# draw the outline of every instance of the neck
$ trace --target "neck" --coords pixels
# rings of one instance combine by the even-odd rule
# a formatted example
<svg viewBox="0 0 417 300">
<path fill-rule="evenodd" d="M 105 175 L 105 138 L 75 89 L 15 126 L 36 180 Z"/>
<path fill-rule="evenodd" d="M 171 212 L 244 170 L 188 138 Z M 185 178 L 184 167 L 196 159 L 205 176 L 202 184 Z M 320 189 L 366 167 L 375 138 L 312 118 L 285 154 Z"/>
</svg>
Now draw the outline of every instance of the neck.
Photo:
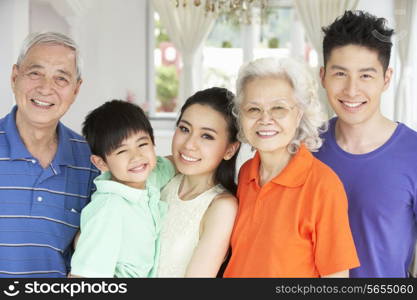
<svg viewBox="0 0 417 300">
<path fill-rule="evenodd" d="M 16 126 L 18 130 L 20 136 L 23 142 L 27 149 L 34 157 L 38 159 L 40 164 L 45 167 L 50 163 L 55 155 L 57 149 L 58 143 L 58 137 L 56 132 L 57 124 L 55 126 L 43 127 L 36 127 L 32 125 L 25 123 L 16 113 Z"/>
<path fill-rule="evenodd" d="M 214 178 L 214 172 L 209 174 L 199 175 L 184 175 L 182 182 L 180 185 L 179 194 L 180 199 L 185 200 L 189 200 L 193 199 L 204 192 L 211 188 L 215 185 Z"/>
<path fill-rule="evenodd" d="M 349 124 L 338 118 L 335 127 L 335 136 L 337 144 L 345 151 L 354 154 L 361 154 L 368 153 L 382 146 L 391 136 L 397 127 L 398 124 L 386 118 L 381 114 L 380 114 L 364 122 L 356 124 Z"/>
<path fill-rule="evenodd" d="M 262 186 L 278 175 L 286 166 L 291 159 L 291 155 L 285 147 L 273 152 L 263 152 L 259 151 L 260 157 L 260 166 L 259 170 L 260 180 L 260 185 Z"/>
</svg>

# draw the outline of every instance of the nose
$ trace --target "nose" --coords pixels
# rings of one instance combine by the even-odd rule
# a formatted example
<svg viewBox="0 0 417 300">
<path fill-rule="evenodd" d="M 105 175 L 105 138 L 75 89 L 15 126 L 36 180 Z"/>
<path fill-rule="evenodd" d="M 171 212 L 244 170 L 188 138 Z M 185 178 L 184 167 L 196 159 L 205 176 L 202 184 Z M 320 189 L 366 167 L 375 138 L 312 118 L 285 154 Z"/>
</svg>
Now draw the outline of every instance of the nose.
<svg viewBox="0 0 417 300">
<path fill-rule="evenodd" d="M 185 149 L 189 150 L 193 150 L 196 149 L 196 137 L 193 135 L 189 135 L 186 140 L 184 145 Z"/>
<path fill-rule="evenodd" d="M 132 152 L 131 150 L 130 160 L 133 161 L 138 161 L 142 159 L 144 155 L 143 154 L 140 148 L 135 148 Z"/>
<path fill-rule="evenodd" d="M 39 82 L 38 88 L 37 89 L 41 95 L 47 95 L 52 92 L 53 88 L 54 82 L 52 78 L 44 77 Z"/>
<path fill-rule="evenodd" d="M 357 90 L 357 83 L 355 79 L 353 78 L 348 78 L 347 82 L 346 83 L 345 90 L 344 88 L 345 94 L 346 94 L 350 97 L 352 97 L 356 96 Z"/>
<path fill-rule="evenodd" d="M 272 122 L 272 117 L 270 111 L 268 109 L 264 109 L 261 113 L 261 115 L 259 119 L 259 123 L 260 122 L 263 124 L 270 124 L 268 123 Z"/>
</svg>

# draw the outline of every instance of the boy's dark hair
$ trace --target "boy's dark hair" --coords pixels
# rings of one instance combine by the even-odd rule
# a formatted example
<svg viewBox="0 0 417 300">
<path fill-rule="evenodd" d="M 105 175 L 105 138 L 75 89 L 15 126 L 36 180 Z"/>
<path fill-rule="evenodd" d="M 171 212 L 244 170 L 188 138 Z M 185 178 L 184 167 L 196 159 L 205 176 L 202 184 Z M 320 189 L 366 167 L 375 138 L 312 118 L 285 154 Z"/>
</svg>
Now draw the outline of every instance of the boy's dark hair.
<svg viewBox="0 0 417 300">
<path fill-rule="evenodd" d="M 337 18 L 333 23 L 326 27 L 321 27 L 324 33 L 323 46 L 323 51 L 324 65 L 326 66 L 328 60 L 329 60 L 331 52 L 334 48 L 345 46 L 351 44 L 365 47 L 369 49 L 377 52 L 379 61 L 381 62 L 384 72 L 387 70 L 389 64 L 392 44 L 391 40 L 394 30 L 390 29 L 386 26 L 386 19 L 382 18 L 378 18 L 366 12 L 360 11 L 346 11 L 343 15 Z"/>
<path fill-rule="evenodd" d="M 200 91 L 189 97 L 181 109 L 177 124 L 178 125 L 186 109 L 192 105 L 197 104 L 208 106 L 221 114 L 225 119 L 228 125 L 227 130 L 228 131 L 229 143 L 233 143 L 238 141 L 237 138 L 238 128 L 236 119 L 232 113 L 232 105 L 234 94 L 225 88 L 214 87 Z M 215 173 L 215 178 L 216 182 L 221 184 L 225 188 L 234 195 L 237 188 L 234 180 L 236 171 L 235 169 L 237 154 L 238 156 L 238 149 L 231 159 L 227 160 L 222 160 Z"/>
<path fill-rule="evenodd" d="M 121 100 L 112 100 L 107 102 L 90 112 L 86 117 L 83 123 L 82 133 L 86 139 L 91 149 L 92 154 L 99 156 L 103 159 L 118 147 L 124 139 L 137 132 L 142 131 L 148 133 L 154 145 L 153 130 L 149 121 L 142 109 L 137 105 Z"/>
</svg>

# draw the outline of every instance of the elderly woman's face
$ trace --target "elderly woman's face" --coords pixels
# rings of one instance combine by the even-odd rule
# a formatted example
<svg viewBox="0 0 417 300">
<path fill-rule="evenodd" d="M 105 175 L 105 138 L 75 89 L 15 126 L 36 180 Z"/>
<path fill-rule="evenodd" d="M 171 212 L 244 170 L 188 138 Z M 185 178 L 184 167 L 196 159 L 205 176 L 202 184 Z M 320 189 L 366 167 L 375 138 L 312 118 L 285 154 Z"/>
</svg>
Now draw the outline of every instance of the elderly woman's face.
<svg viewBox="0 0 417 300">
<path fill-rule="evenodd" d="M 286 79 L 274 77 L 267 77 L 263 78 L 256 78 L 247 82 L 244 87 L 244 97 L 240 107 L 241 117 L 241 121 L 243 132 L 250 145 L 262 152 L 273 152 L 285 149 L 293 138 L 300 121 L 302 114 L 296 105 L 296 102 L 293 89 L 290 84 Z"/>
</svg>

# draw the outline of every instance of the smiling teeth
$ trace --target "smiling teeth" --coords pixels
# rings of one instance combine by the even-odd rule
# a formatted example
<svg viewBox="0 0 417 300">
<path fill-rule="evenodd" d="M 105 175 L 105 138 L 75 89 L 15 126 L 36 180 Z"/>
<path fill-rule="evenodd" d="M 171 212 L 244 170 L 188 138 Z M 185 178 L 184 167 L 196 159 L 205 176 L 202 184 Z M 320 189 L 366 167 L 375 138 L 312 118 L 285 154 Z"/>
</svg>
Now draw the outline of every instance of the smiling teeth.
<svg viewBox="0 0 417 300">
<path fill-rule="evenodd" d="M 182 154 L 181 155 L 181 156 L 184 160 L 192 162 L 195 162 L 199 160 L 197 159 L 186 156 Z"/>
<path fill-rule="evenodd" d="M 349 107 L 354 108 L 359 106 L 363 103 L 358 102 L 360 103 L 355 103 L 343 102 L 343 104 Z"/>
<path fill-rule="evenodd" d="M 258 131 L 258 134 L 264 136 L 271 136 L 276 134 L 278 132 L 274 131 Z"/>
<path fill-rule="evenodd" d="M 146 165 L 144 163 L 143 165 L 130 169 L 132 171 L 140 171 L 144 169 L 145 169 Z"/>
<path fill-rule="evenodd" d="M 37 105 L 44 106 L 51 106 L 52 104 L 44 102 L 34 99 L 32 99 L 34 103 L 35 102 Z"/>
</svg>

